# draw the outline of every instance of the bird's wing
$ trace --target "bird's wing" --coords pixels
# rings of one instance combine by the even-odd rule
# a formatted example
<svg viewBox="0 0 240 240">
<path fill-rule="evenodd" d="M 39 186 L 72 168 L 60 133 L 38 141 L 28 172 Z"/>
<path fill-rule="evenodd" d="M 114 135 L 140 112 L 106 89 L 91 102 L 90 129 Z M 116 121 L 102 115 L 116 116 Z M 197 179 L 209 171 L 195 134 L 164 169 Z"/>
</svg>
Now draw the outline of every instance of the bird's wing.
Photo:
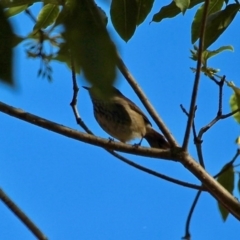
<svg viewBox="0 0 240 240">
<path fill-rule="evenodd" d="M 138 106 L 129 99 L 127 97 L 123 96 L 127 101 L 128 99 L 128 103 L 130 107 L 130 108 L 138 113 L 143 116 L 144 120 L 146 123 L 151 125 L 152 127 L 152 125 L 148 118 L 147 117 Z"/>
</svg>

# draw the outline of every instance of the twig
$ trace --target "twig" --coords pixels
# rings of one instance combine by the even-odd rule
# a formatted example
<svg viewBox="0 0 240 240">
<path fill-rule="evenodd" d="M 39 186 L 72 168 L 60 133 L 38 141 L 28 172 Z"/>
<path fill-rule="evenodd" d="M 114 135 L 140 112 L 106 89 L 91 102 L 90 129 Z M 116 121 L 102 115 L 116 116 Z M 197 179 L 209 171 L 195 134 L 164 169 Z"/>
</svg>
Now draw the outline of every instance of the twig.
<svg viewBox="0 0 240 240">
<path fill-rule="evenodd" d="M 35 24 L 36 22 L 36 18 L 35 17 L 29 9 L 26 9 L 25 12 L 30 18 Z"/>
<path fill-rule="evenodd" d="M 192 126 L 193 130 L 194 139 L 194 143 L 196 146 L 197 153 L 199 161 L 199 162 L 204 169 L 205 167 L 204 161 L 203 157 L 201 143 L 202 145 L 202 140 L 198 138 L 196 131 L 195 123 L 194 118 L 195 120 L 195 113 L 197 109 L 197 106 L 195 106 L 194 117 Z M 187 111 L 183 106 L 181 103 L 180 106 L 183 112 L 189 117 L 189 113 Z"/>
<path fill-rule="evenodd" d="M 218 84 L 219 88 L 219 103 L 217 115 L 220 116 L 222 115 L 222 103 L 223 89 L 224 84 L 225 80 L 225 76 L 224 75 Z"/>
<path fill-rule="evenodd" d="M 168 129 L 165 124 L 147 98 L 143 91 L 141 89 L 137 82 L 131 74 L 127 67 L 124 63 L 118 53 L 117 60 L 117 65 L 119 69 L 123 75 L 135 92 L 150 115 L 162 132 L 172 147 L 173 146 L 177 146 L 177 143 L 173 136 Z"/>
<path fill-rule="evenodd" d="M 193 131 L 195 145 L 197 140 L 197 136 L 195 124 L 194 118 L 195 120 L 195 115 L 197 108 L 197 106 L 195 106 L 194 113 L 194 115 L 192 127 Z M 185 113 L 186 116 L 189 117 L 189 114 L 182 104 L 180 104 L 180 108 L 182 109 L 183 113 Z"/>
<path fill-rule="evenodd" d="M 199 191 L 198 191 L 192 204 L 191 208 L 190 208 L 188 216 L 186 221 L 185 232 L 185 236 L 181 239 L 189 239 L 191 238 L 190 229 L 190 224 L 193 213 L 197 203 L 202 192 L 201 190 Z"/>
<path fill-rule="evenodd" d="M 32 221 L 15 203 L 10 199 L 2 189 L 0 189 L 0 198 L 7 207 L 11 210 L 32 233 L 40 240 L 47 240 L 47 238 L 41 231 Z"/>
<path fill-rule="evenodd" d="M 109 152 L 116 157 L 125 163 L 142 171 L 157 177 L 162 179 L 176 184 L 182 186 L 190 188 L 199 190 L 206 191 L 206 190 L 204 187 L 193 184 L 192 184 L 172 178 L 160 173 L 147 168 L 133 162 L 120 155 L 115 152 L 107 150 Z"/>
<path fill-rule="evenodd" d="M 203 134 L 209 130 L 212 126 L 220 120 L 227 118 L 234 115 L 235 114 L 240 111 L 240 108 L 230 113 L 222 115 L 218 115 L 208 124 L 200 129 L 198 136 L 198 138 L 202 139 Z"/>
<path fill-rule="evenodd" d="M 76 74 L 75 73 L 75 69 L 74 60 L 72 55 L 72 53 L 70 57 L 71 59 L 72 78 L 73 86 L 73 95 L 72 100 L 70 104 L 74 113 L 75 118 L 78 125 L 79 125 L 89 134 L 94 134 L 91 131 L 82 120 L 79 114 L 77 107 L 77 98 L 79 90 L 79 88 L 77 84 Z"/>
<path fill-rule="evenodd" d="M 192 126 L 194 115 L 194 111 L 196 103 L 197 98 L 198 88 L 200 80 L 200 76 L 202 61 L 202 55 L 204 43 L 205 29 L 206 25 L 206 21 L 208 10 L 210 0 L 205 0 L 205 2 L 203 12 L 201 28 L 199 41 L 198 54 L 197 66 L 196 71 L 194 84 L 192 92 L 190 108 L 189 112 L 189 116 L 183 142 L 182 148 L 186 151 L 187 149 L 190 135 L 190 131 Z"/>
</svg>

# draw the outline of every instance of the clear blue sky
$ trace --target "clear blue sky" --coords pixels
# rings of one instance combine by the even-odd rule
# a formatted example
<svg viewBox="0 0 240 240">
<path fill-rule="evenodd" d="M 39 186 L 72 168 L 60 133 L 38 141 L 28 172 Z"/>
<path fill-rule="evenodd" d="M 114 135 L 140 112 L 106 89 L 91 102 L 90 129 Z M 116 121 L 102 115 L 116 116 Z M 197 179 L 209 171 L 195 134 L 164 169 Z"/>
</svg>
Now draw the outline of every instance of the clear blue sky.
<svg viewBox="0 0 240 240">
<path fill-rule="evenodd" d="M 1 129 L 0 172 L 0 186 L 39 227 L 51 240 L 77 239 L 90 240 L 112 240 L 135 239 L 139 240 L 180 239 L 184 235 L 185 221 L 196 191 L 175 185 L 152 176 L 126 165 L 99 148 L 73 140 L 0 113 Z M 166 1 L 156 1 L 153 10 L 147 19 L 136 31 L 135 35 L 127 44 L 121 40 L 109 25 L 111 33 L 119 48 L 122 58 L 178 141 L 182 142 L 186 124 L 186 117 L 179 108 L 180 103 L 188 108 L 194 76 L 190 69 L 197 64 L 189 59 L 191 47 L 190 29 L 195 10 L 188 11 L 184 16 L 180 15 L 173 19 L 165 20 L 160 24 L 156 23 L 149 24 L 152 17 Z M 22 44 L 16 48 L 15 75 L 19 88 L 16 92 L 1 84 L 0 89 L 1 101 L 55 122 L 80 130 L 76 123 L 69 104 L 72 97 L 71 73 L 65 65 L 57 62 L 53 63 L 53 80 L 50 84 L 46 79 L 37 78 L 37 72 L 40 64 L 38 60 L 27 59 Z M 239 239 L 240 229 L 238 221 L 230 215 L 224 224 L 218 212 L 216 200 L 206 193 L 201 196 L 194 214 L 190 229 L 194 240 L 212 240 Z M 203 151 L 208 172 L 214 174 L 220 170 L 224 163 L 230 160 L 235 153 L 237 147 L 233 142 L 239 134 L 239 126 L 230 118 L 217 124 L 204 136 Z M 228 80 L 234 81 L 236 85 L 240 85 L 239 77 L 240 73 L 239 63 L 240 49 L 239 38 L 237 34 L 239 22 L 238 15 L 234 23 L 211 49 L 215 49 L 223 45 L 234 45 L 235 52 L 225 52 L 210 61 L 210 66 L 222 69 L 220 75 L 226 75 Z M 202 76 L 200 87 L 196 123 L 198 129 L 210 122 L 216 115 L 218 99 L 218 87 L 208 79 Z M 35 239 L 30 231 L 0 202 L 0 239 L 9 240 L 23 239 L 28 240 Z M 155 170 L 179 179 L 198 184 L 198 180 L 180 164 L 148 158 L 125 155 L 130 159 Z M 78 106 L 82 119 L 96 134 L 105 138 L 109 137 L 98 125 L 93 117 L 92 106 L 87 91 L 80 89 Z M 12 20 L 16 27 L 15 31 L 24 34 L 28 33 L 34 25 L 24 13 Z M 119 73 L 117 87 L 127 96 L 133 100 L 144 110 L 136 96 L 122 76 Z M 230 110 L 228 102 L 232 91 L 225 86 L 223 112 L 227 114 Z M 81 75 L 78 79 L 79 86 L 86 85 L 86 82 Z M 191 140 L 190 151 L 192 155 L 196 156 L 195 148 Z M 100 2 L 103 8 L 108 6 Z M 239 198 L 237 190 L 234 195 Z M 35 7 L 35 14 L 39 8 Z"/>
</svg>

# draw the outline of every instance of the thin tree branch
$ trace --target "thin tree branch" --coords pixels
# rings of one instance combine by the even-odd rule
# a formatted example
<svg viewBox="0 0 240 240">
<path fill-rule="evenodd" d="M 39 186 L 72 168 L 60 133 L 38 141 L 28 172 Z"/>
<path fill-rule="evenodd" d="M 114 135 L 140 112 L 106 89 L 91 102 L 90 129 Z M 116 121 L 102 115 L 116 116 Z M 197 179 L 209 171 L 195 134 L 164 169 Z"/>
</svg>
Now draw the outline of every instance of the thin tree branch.
<svg viewBox="0 0 240 240">
<path fill-rule="evenodd" d="M 190 188 L 199 190 L 206 191 L 206 190 L 204 187 L 193 184 L 188 183 L 174 178 L 172 178 L 160 173 L 147 168 L 135 163 L 134 162 L 127 159 L 113 151 L 109 150 L 106 150 L 109 152 L 120 160 L 129 165 L 140 170 L 157 177 L 162 179 L 176 184 L 182 186 Z"/>
<path fill-rule="evenodd" d="M 73 91 L 73 95 L 72 100 L 70 104 L 72 108 L 77 124 L 81 126 L 88 134 L 93 134 L 89 128 L 87 126 L 82 120 L 79 114 L 77 107 L 77 103 L 78 99 L 77 100 L 79 89 L 77 82 L 75 71 L 75 67 L 74 62 L 72 55 L 70 56 L 71 60 L 72 75 Z"/>
<path fill-rule="evenodd" d="M 190 224 L 193 213 L 197 203 L 202 192 L 201 190 L 199 191 L 198 191 L 193 202 L 188 215 L 185 228 L 185 236 L 181 239 L 191 239 L 190 228 Z"/>
<path fill-rule="evenodd" d="M 197 106 L 195 106 L 194 117 L 192 126 L 193 130 L 194 139 L 194 143 L 196 146 L 197 153 L 199 161 L 199 162 L 204 169 L 205 167 L 202 151 L 202 147 L 201 146 L 202 140 L 197 137 L 196 129 L 195 124 L 195 120 L 194 122 L 195 117 L 195 113 L 197 109 Z M 189 117 L 189 113 L 187 111 L 183 106 L 181 103 L 180 106 L 182 110 L 187 116 L 188 117 Z"/>
<path fill-rule="evenodd" d="M 2 189 L 0 189 L 0 198 L 2 201 L 21 221 L 39 240 L 47 240 L 47 237 L 41 231 L 32 221 L 16 204 L 12 201 Z"/>
<path fill-rule="evenodd" d="M 208 124 L 200 129 L 198 136 L 199 139 L 202 139 L 203 134 L 209 130 L 212 126 L 220 120 L 227 118 L 234 115 L 235 114 L 240 111 L 240 108 L 230 113 L 222 115 L 218 115 Z"/>
<path fill-rule="evenodd" d="M 201 29 L 200 34 L 198 52 L 198 58 L 196 71 L 194 84 L 191 99 L 190 109 L 189 112 L 189 116 L 188 120 L 184 137 L 183 145 L 182 146 L 183 150 L 187 150 L 190 135 L 190 131 L 192 126 L 194 115 L 194 111 L 196 103 L 198 91 L 198 85 L 199 87 L 201 69 L 202 61 L 202 55 L 204 44 L 204 40 L 206 23 L 206 19 L 207 17 L 209 4 L 210 0 L 205 0 L 201 25 Z"/>
<path fill-rule="evenodd" d="M 169 130 L 166 126 L 166 125 L 160 117 L 154 108 L 148 100 L 147 96 L 144 93 L 141 89 L 137 82 L 131 74 L 127 67 L 124 63 L 120 56 L 118 55 L 117 61 L 117 65 L 119 69 L 123 75 L 135 92 L 150 115 L 162 132 L 172 147 L 173 146 L 177 146 L 177 143 L 173 136 Z"/>
</svg>

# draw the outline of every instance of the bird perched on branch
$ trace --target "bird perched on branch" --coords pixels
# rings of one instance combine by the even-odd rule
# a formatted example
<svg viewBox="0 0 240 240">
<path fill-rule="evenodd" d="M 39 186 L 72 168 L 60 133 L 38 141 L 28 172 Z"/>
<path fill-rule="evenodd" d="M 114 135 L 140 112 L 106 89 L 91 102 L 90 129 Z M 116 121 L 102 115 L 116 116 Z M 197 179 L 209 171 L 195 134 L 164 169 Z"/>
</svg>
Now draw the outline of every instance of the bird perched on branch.
<svg viewBox="0 0 240 240">
<path fill-rule="evenodd" d="M 162 135 L 153 129 L 149 120 L 141 110 L 130 100 L 122 94 L 119 90 L 112 86 L 108 94 L 104 94 L 96 87 L 82 87 L 88 90 L 93 104 L 93 109 L 95 118 L 104 131 L 105 131 L 113 137 L 124 143 L 136 138 L 141 138 L 139 145 L 141 144 L 143 138 L 145 138 L 151 147 L 156 148 L 163 148 L 165 149 L 170 147 L 169 143 L 165 139 Z"/>
</svg>

